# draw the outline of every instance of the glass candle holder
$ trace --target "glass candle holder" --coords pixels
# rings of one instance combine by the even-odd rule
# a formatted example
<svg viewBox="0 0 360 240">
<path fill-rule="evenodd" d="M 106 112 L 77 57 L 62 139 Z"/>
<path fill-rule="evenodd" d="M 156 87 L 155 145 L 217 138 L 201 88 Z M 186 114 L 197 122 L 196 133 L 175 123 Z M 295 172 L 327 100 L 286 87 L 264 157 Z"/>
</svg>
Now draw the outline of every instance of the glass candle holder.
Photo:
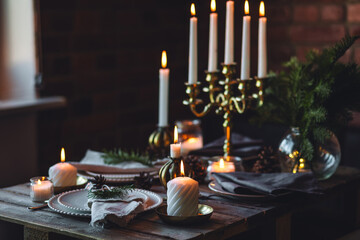
<svg viewBox="0 0 360 240">
<path fill-rule="evenodd" d="M 54 192 L 54 187 L 52 182 L 46 177 L 34 177 L 30 179 L 30 197 L 32 201 L 37 202 L 43 202 L 49 199 L 53 196 Z"/>
<path fill-rule="evenodd" d="M 181 143 L 181 155 L 184 156 L 188 155 L 190 151 L 199 149 L 203 147 L 203 139 L 201 125 L 201 121 L 197 119 L 195 120 L 186 120 L 176 121 L 175 123 L 178 128 L 179 143 L 180 141 Z"/>
</svg>

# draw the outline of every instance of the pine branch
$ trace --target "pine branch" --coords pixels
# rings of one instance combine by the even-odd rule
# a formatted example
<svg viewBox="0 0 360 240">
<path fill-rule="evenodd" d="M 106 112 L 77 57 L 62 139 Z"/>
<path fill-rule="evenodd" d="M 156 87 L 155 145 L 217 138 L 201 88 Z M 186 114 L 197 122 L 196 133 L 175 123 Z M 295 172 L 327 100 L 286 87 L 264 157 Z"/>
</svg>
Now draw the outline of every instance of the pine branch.
<svg viewBox="0 0 360 240">
<path fill-rule="evenodd" d="M 106 189 L 90 189 L 88 193 L 88 198 L 95 199 L 101 199 L 118 198 L 122 198 L 128 195 L 134 189 L 132 185 L 124 185 L 126 186 L 122 186 L 111 188 L 110 190 Z"/>
<path fill-rule="evenodd" d="M 114 149 L 113 151 L 104 151 L 104 154 L 102 154 L 102 158 L 104 159 L 104 163 L 107 164 L 113 165 L 114 164 L 118 164 L 124 162 L 138 162 L 145 165 L 149 166 L 153 166 L 152 162 L 148 154 L 142 154 L 138 151 L 133 151 L 133 150 L 129 152 L 124 150 L 118 149 L 119 150 Z"/>
</svg>

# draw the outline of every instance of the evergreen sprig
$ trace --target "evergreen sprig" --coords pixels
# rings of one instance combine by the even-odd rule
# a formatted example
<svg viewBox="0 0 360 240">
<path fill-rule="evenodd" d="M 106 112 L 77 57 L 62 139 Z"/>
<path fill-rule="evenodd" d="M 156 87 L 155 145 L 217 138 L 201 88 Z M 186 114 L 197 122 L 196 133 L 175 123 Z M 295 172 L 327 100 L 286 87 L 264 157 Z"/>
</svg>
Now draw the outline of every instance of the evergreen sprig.
<svg viewBox="0 0 360 240">
<path fill-rule="evenodd" d="M 138 162 L 148 166 L 153 166 L 151 159 L 148 154 L 143 154 L 138 151 L 134 151 L 134 150 L 128 152 L 128 151 L 120 149 L 115 149 L 111 151 L 105 151 L 102 155 L 105 164 L 109 164 L 111 165 L 120 163 L 125 162 Z"/>
<path fill-rule="evenodd" d="M 292 57 L 288 62 L 284 63 L 285 71 L 280 72 L 278 75 L 272 73 L 268 86 L 265 91 L 265 100 L 263 106 L 258 109 L 255 117 L 249 120 L 256 123 L 271 122 L 279 123 L 287 126 L 298 127 L 301 135 L 300 144 L 300 149 L 301 157 L 312 161 L 317 143 L 323 143 L 330 135 L 330 131 L 336 132 L 348 123 L 352 115 L 351 111 L 360 111 L 360 67 L 353 63 L 345 64 L 337 62 L 359 37 L 357 36 L 347 36 L 332 47 L 326 48 L 321 52 L 313 50 L 308 53 L 305 62 L 300 62 L 296 57 Z"/>
<path fill-rule="evenodd" d="M 118 198 L 122 198 L 126 196 L 134 189 L 132 185 L 124 185 L 126 186 L 121 186 L 108 189 L 90 189 L 88 192 L 88 198 L 95 199 L 103 199 Z"/>
</svg>

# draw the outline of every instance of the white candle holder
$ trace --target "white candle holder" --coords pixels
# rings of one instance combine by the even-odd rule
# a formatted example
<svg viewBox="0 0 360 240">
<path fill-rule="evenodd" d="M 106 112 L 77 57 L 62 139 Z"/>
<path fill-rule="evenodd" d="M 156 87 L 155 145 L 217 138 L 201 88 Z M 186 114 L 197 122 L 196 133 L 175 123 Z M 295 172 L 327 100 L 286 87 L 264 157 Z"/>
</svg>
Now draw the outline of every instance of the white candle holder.
<svg viewBox="0 0 360 240">
<path fill-rule="evenodd" d="M 49 199 L 53 196 L 54 192 L 54 187 L 52 182 L 46 177 L 34 177 L 30 179 L 30 197 L 33 202 L 43 202 Z"/>
</svg>

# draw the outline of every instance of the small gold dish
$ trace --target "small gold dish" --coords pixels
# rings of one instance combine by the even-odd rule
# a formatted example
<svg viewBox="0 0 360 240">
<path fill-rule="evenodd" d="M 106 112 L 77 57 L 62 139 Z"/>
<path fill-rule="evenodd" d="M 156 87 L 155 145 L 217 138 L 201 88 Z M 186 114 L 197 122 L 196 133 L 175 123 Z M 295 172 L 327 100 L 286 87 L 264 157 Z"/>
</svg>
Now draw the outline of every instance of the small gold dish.
<svg viewBox="0 0 360 240">
<path fill-rule="evenodd" d="M 84 188 L 88 182 L 88 179 L 85 178 L 80 176 L 77 176 L 77 178 L 76 185 L 71 186 L 59 187 L 54 187 L 54 193 L 57 194 L 63 192 L 77 189 Z"/>
<path fill-rule="evenodd" d="M 167 205 L 165 205 L 161 206 L 156 209 L 156 212 L 160 218 L 160 219 L 166 223 L 180 225 L 199 224 L 209 220 L 213 212 L 213 208 L 207 205 L 202 204 L 198 204 L 198 215 L 196 216 L 169 216 L 167 213 Z"/>
</svg>

